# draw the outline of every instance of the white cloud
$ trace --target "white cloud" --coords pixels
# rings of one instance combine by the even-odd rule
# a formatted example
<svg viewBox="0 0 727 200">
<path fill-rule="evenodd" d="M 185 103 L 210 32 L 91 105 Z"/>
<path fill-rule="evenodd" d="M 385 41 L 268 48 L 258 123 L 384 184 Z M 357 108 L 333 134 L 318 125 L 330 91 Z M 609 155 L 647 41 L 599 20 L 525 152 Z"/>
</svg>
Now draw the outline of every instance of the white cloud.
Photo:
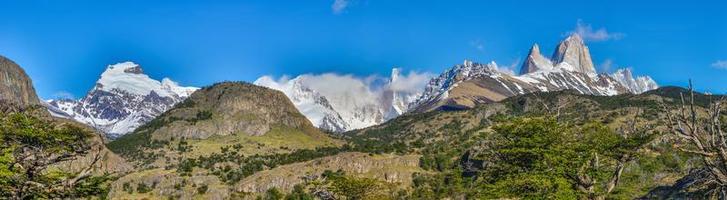
<svg viewBox="0 0 727 200">
<path fill-rule="evenodd" d="M 593 29 L 591 25 L 585 23 L 580 19 L 579 19 L 574 30 L 569 32 L 568 31 L 568 35 L 575 33 L 580 35 L 584 40 L 589 41 L 596 41 L 617 40 L 623 38 L 626 34 L 615 32 L 608 32 L 606 28 Z"/>
<path fill-rule="evenodd" d="M 509 65 L 502 67 L 498 67 L 497 70 L 503 73 L 510 75 L 515 75 L 515 70 L 520 64 L 521 66 L 521 60 L 523 60 L 519 57 L 518 57 Z"/>
<path fill-rule="evenodd" d="M 474 47 L 475 48 L 479 51 L 484 51 L 484 46 L 483 42 L 479 39 L 471 41 L 470 42 L 470 46 Z"/>
<path fill-rule="evenodd" d="M 607 59 L 602 62 L 602 63 L 598 65 L 598 67 L 601 71 L 602 72 L 606 73 L 611 71 L 612 68 L 613 70 L 614 65 L 613 61 L 611 59 Z"/>
<path fill-rule="evenodd" d="M 389 82 L 389 78 L 378 75 L 372 75 L 364 77 L 359 77 L 349 74 L 326 73 L 322 74 L 304 74 L 297 77 L 295 79 L 300 79 L 304 85 L 318 92 L 332 102 L 343 104 L 348 103 L 357 105 L 376 104 L 380 104 L 382 100 L 386 100 L 385 93 L 391 91 L 396 92 L 413 93 L 417 93 L 422 91 L 433 75 L 429 73 L 421 73 L 413 71 L 409 71 L 408 73 L 399 75 L 394 81 Z M 270 76 L 264 76 L 256 79 L 255 84 L 260 85 L 280 90 L 287 90 L 284 88 L 291 88 L 294 79 L 291 79 L 287 76 L 283 76 L 277 79 Z M 341 107 L 348 107 L 351 105 L 338 105 Z"/>
<path fill-rule="evenodd" d="M 53 96 L 54 99 L 67 99 L 74 100 L 76 99 L 74 95 L 72 93 L 65 91 L 59 91 L 53 94 Z"/>
<path fill-rule="evenodd" d="M 351 4 L 350 0 L 334 0 L 334 2 L 331 6 L 331 8 L 334 14 L 340 14 L 344 12 L 346 8 Z"/>
<path fill-rule="evenodd" d="M 719 69 L 723 69 L 727 70 L 727 60 L 719 60 L 711 64 L 712 67 Z"/>
<path fill-rule="evenodd" d="M 390 90 L 397 92 L 401 91 L 402 92 L 417 92 L 422 91 L 428 82 L 433 76 L 433 74 L 426 72 L 421 73 L 413 71 L 409 71 L 407 75 L 400 76 L 395 80 L 390 83 L 385 87 Z"/>
</svg>

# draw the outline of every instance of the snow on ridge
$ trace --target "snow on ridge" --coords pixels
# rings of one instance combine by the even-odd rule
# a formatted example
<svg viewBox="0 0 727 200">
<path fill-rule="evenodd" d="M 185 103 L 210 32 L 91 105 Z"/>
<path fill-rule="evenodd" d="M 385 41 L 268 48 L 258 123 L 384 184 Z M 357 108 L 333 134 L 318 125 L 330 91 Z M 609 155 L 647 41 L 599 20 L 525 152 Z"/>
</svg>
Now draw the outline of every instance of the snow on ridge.
<svg viewBox="0 0 727 200">
<path fill-rule="evenodd" d="M 142 72 L 140 66 L 132 62 L 128 61 L 125 62 L 109 65 L 106 70 L 102 73 L 101 77 L 97 82 L 95 89 L 99 89 L 105 91 L 111 91 L 116 89 L 138 95 L 147 95 L 153 91 L 160 96 L 165 97 L 176 96 L 184 98 L 199 88 L 193 87 L 181 87 L 176 83 L 165 77 L 162 82 L 153 79 Z"/>
<path fill-rule="evenodd" d="M 609 75 L 612 78 L 630 90 L 630 92 L 637 94 L 641 93 L 658 88 L 658 84 L 649 76 L 640 76 L 634 77 L 630 68 L 622 68 L 624 69 L 619 69 L 615 72 Z"/>
<path fill-rule="evenodd" d="M 286 75 L 276 80 L 269 76 L 263 76 L 257 79 L 254 84 L 282 91 L 293 103 L 300 112 L 304 115 L 317 127 L 331 131 L 338 132 L 362 128 L 382 123 L 407 111 L 410 105 L 419 95 L 425 81 L 429 80 L 429 75 L 412 72 L 403 75 L 400 68 L 393 68 L 390 78 L 374 77 L 370 76 L 365 78 L 361 78 L 350 75 L 341 75 L 332 73 L 318 74 L 302 74 L 290 80 Z M 374 79 L 380 82 L 373 83 Z"/>
<path fill-rule="evenodd" d="M 146 75 L 138 64 L 131 62 L 123 62 L 107 66 L 95 86 L 85 97 L 75 100 L 60 99 L 47 101 L 48 111 L 58 115 L 62 115 L 93 127 L 105 133 L 108 137 L 113 138 L 123 135 L 132 131 L 143 124 L 151 120 L 171 107 L 185 99 L 199 88 L 193 87 L 184 87 L 168 78 L 164 78 L 160 81 L 153 79 Z"/>
</svg>

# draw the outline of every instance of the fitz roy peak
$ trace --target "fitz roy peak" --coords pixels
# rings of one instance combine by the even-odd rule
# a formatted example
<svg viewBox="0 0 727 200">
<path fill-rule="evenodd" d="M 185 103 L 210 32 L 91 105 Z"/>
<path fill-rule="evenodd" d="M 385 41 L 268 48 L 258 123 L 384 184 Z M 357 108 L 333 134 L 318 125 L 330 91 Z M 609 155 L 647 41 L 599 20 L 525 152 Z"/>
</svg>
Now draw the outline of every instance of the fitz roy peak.
<svg viewBox="0 0 727 200">
<path fill-rule="evenodd" d="M 521 68 L 520 73 L 521 75 L 543 71 L 551 71 L 557 69 L 568 71 L 576 72 L 588 75 L 595 76 L 596 72 L 587 46 L 578 34 L 573 34 L 560 43 L 557 47 L 551 59 L 545 58 L 541 53 L 537 44 L 534 44 Z"/>
<path fill-rule="evenodd" d="M 65 99 L 51 100 L 47 102 L 50 112 L 57 116 L 69 118 L 89 125 L 98 129 L 103 132 L 110 138 L 115 138 L 130 132 L 161 114 L 186 98 L 198 88 L 192 87 L 183 87 L 166 77 L 161 81 L 155 80 L 144 74 L 142 69 L 139 65 L 132 62 L 124 62 L 108 66 L 94 86 L 85 97 L 78 100 Z"/>
<path fill-rule="evenodd" d="M 514 75 L 500 70 L 495 62 L 484 64 L 475 63 L 466 60 L 463 64 L 454 66 L 429 82 L 423 93 L 411 106 L 415 112 L 421 112 L 438 109 L 458 109 L 469 108 L 481 103 L 495 102 L 516 95 L 540 91 L 544 92 L 571 89 L 583 94 L 600 95 L 614 95 L 628 93 L 639 93 L 658 88 L 657 84 L 648 76 L 634 78 L 630 70 L 619 70 L 613 74 L 598 74 L 594 67 L 589 50 L 579 35 L 573 34 L 561 42 L 555 50 L 551 58 L 547 58 L 542 55 L 538 45 L 533 45 L 526 59 L 522 65 L 519 75 Z"/>
</svg>

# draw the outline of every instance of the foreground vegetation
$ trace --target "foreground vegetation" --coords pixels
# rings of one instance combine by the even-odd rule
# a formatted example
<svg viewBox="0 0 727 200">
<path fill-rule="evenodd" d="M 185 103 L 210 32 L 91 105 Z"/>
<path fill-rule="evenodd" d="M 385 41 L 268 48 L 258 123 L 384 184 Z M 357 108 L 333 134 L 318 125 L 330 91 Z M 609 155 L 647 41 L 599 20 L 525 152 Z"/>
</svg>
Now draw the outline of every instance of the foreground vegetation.
<svg viewBox="0 0 727 200">
<path fill-rule="evenodd" d="M 13 112 L 5 114 L 0 114 L 0 171 L 0 197 L 12 199 L 56 199 L 94 197 L 103 198 L 108 191 L 109 176 L 96 176 L 92 174 L 92 166 L 100 159 L 100 155 L 92 148 L 90 141 L 94 135 L 81 127 L 69 124 L 61 124 L 24 112 Z M 70 171 L 59 168 L 60 164 L 74 160 L 89 154 L 95 154 L 94 160 L 91 165 L 79 171 Z"/>
<path fill-rule="evenodd" d="M 443 112 L 439 111 L 402 116 L 379 126 L 348 132 L 338 136 L 347 145 L 307 145 L 317 142 L 292 130 L 278 127 L 261 136 L 226 135 L 194 140 L 180 138 L 163 142 L 151 140 L 143 131 L 154 129 L 154 122 L 136 132 L 143 141 L 126 140 L 109 144 L 128 158 L 143 160 L 151 154 L 168 158 L 165 166 L 142 170 L 115 182 L 121 193 L 137 197 L 155 198 L 159 191 L 190 190 L 169 197 L 179 198 L 190 193 L 197 198 L 207 198 L 221 191 L 233 198 L 292 199 L 590 199 L 680 198 L 715 199 L 723 198 L 726 169 L 724 165 L 724 135 L 726 114 L 718 100 L 700 104 L 709 97 L 677 91 L 683 95 L 676 99 L 668 91 L 654 94 L 601 97 L 574 94 L 566 91 L 521 96 L 463 111 Z M 2 143 L 0 160 L 0 196 L 23 197 L 17 199 L 105 197 L 112 177 L 90 175 L 87 171 L 67 172 L 54 167 L 60 162 L 95 153 L 87 141 L 93 134 L 79 127 L 53 122 L 19 112 L 0 115 Z M 359 152 L 372 158 L 381 154 L 414 155 L 411 167 L 419 160 L 416 170 L 407 171 L 411 182 L 405 185 L 382 177 L 371 177 L 352 171 L 321 170 L 314 173 L 290 175 L 303 180 L 293 185 L 274 184 L 262 193 L 241 193 L 240 184 L 280 167 L 290 173 L 303 172 L 290 169 L 299 163 L 333 157 L 349 152 Z M 159 182 L 137 180 L 132 177 L 155 177 L 148 173 L 164 173 L 164 177 L 174 177 L 163 183 L 175 188 L 160 188 Z M 199 114 L 202 120 L 208 119 L 208 115 Z M 207 181 L 193 183 L 199 177 Z"/>
</svg>

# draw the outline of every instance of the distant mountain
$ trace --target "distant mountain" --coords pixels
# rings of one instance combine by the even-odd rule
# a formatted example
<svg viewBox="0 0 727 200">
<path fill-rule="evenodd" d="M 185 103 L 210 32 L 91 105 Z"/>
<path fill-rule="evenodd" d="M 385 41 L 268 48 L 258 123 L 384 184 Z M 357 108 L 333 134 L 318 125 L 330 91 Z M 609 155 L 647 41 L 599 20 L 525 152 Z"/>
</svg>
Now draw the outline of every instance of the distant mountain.
<svg viewBox="0 0 727 200">
<path fill-rule="evenodd" d="M 360 85 L 352 86 L 351 90 L 339 93 L 334 93 L 322 91 L 317 91 L 312 84 L 312 77 L 307 75 L 302 75 L 292 79 L 283 82 L 274 80 L 267 76 L 257 79 L 254 84 L 270 88 L 281 91 L 286 94 L 297 108 L 318 128 L 334 132 L 339 132 L 363 128 L 381 123 L 396 117 L 409 110 L 409 105 L 421 94 L 417 91 L 413 91 L 403 90 L 390 86 L 394 83 L 398 82 L 400 77 L 400 70 L 397 68 L 393 68 L 391 76 L 385 85 L 381 94 L 367 94 L 374 92 L 369 90 L 365 85 Z M 362 98 L 365 97 L 376 96 L 375 98 Z"/>
<path fill-rule="evenodd" d="M 628 88 L 631 93 L 639 94 L 647 91 L 655 89 L 659 87 L 656 83 L 651 77 L 647 76 L 643 76 L 633 77 L 631 70 L 632 69 L 626 68 L 624 69 L 619 69 L 614 73 L 610 75 L 613 78 L 627 88 Z"/>
<path fill-rule="evenodd" d="M 154 118 L 186 98 L 198 88 L 192 87 L 183 87 L 166 77 L 161 81 L 154 80 L 144 73 L 140 66 L 132 62 L 124 62 L 108 66 L 94 86 L 85 97 L 78 100 L 67 99 L 49 100 L 47 104 L 51 113 L 57 116 L 73 119 L 96 128 L 105 133 L 110 138 L 115 138 L 130 132 L 145 123 L 150 121 Z"/>
<path fill-rule="evenodd" d="M 657 84 L 648 76 L 634 78 L 629 69 L 619 70 L 613 74 L 597 74 L 592 61 L 588 48 L 579 35 L 573 34 L 559 44 L 551 58 L 546 58 L 541 54 L 538 44 L 533 45 L 520 70 L 520 76 L 501 71 L 496 63 L 480 64 L 465 60 L 463 64 L 454 66 L 431 80 L 424 90 L 424 92 L 410 107 L 419 112 L 437 109 L 458 109 L 474 107 L 476 104 L 494 102 L 516 95 L 540 91 L 544 92 L 571 89 L 583 94 L 602 95 L 614 95 L 626 93 L 639 93 L 658 88 Z"/>
</svg>

